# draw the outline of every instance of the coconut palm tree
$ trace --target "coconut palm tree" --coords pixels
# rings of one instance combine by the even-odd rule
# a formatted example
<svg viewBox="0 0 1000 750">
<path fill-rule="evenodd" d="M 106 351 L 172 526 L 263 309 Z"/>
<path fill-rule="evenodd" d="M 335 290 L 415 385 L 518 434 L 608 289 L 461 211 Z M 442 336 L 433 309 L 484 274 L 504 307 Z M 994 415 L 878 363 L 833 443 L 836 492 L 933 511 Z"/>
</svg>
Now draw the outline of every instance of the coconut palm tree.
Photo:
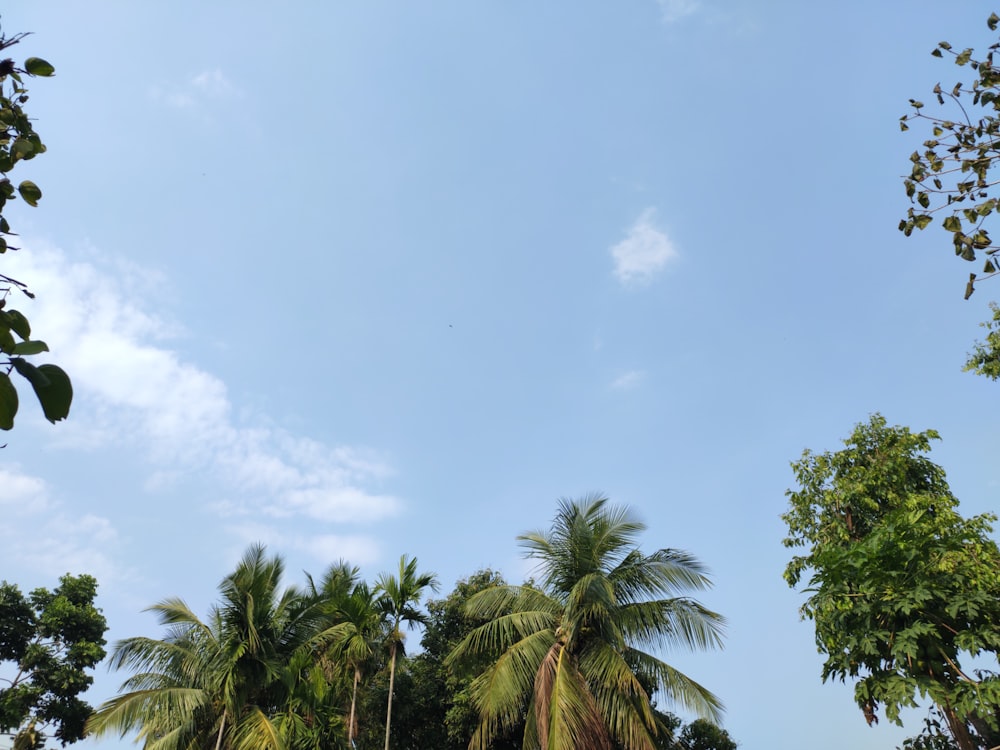
<svg viewBox="0 0 1000 750">
<path fill-rule="evenodd" d="M 118 642 L 110 659 L 111 668 L 136 670 L 123 684 L 119 695 L 104 703 L 88 721 L 88 731 L 97 736 L 135 731 L 146 750 L 191 750 L 201 748 L 240 750 L 252 748 L 280 750 L 293 745 L 301 746 L 302 727 L 317 725 L 316 716 L 290 716 L 298 683 L 309 675 L 310 657 L 323 642 L 322 613 L 316 602 L 293 588 L 280 588 L 284 566 L 280 556 L 268 557 L 263 546 L 251 546 L 235 570 L 220 583 L 221 603 L 213 606 L 205 623 L 180 599 L 169 599 L 149 608 L 169 630 L 163 639 L 131 638 Z"/>
<path fill-rule="evenodd" d="M 646 556 L 637 547 L 636 538 L 645 527 L 624 508 L 609 505 L 606 498 L 593 496 L 579 501 L 561 500 L 551 530 L 518 536 L 528 558 L 538 560 L 538 585 L 491 587 L 469 600 L 467 613 L 490 620 L 464 638 L 447 660 L 457 667 L 465 658 L 491 656 L 492 664 L 472 682 L 472 695 L 481 720 L 470 747 L 484 750 L 495 736 L 525 720 L 524 747 L 548 750 L 653 750 L 658 728 L 647 686 L 655 686 L 665 697 L 710 718 L 718 718 L 722 705 L 712 693 L 653 654 L 656 647 L 681 645 L 700 649 L 720 647 L 724 618 L 679 592 L 706 589 L 711 584 L 701 564 L 685 552 L 663 548 Z"/>
<path fill-rule="evenodd" d="M 437 592 L 438 586 L 436 575 L 432 573 L 417 574 L 417 558 L 408 559 L 404 554 L 399 561 L 398 575 L 381 573 L 376 582 L 376 590 L 379 595 L 379 602 L 388 619 L 389 626 L 388 635 L 389 647 L 390 675 L 386 717 L 385 750 L 389 750 L 391 714 L 397 654 L 403 650 L 403 643 L 405 636 L 400 629 L 403 622 L 409 627 L 426 622 L 426 616 L 417 608 L 424 591 L 429 588 Z"/>
</svg>

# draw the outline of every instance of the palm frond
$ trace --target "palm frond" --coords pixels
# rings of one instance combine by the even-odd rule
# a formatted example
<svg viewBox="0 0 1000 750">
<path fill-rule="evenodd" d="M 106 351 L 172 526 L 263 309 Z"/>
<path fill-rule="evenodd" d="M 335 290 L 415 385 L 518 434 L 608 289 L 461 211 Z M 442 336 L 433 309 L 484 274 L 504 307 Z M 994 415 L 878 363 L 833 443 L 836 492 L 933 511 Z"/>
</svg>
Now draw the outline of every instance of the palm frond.
<svg viewBox="0 0 1000 750">
<path fill-rule="evenodd" d="M 470 687 L 470 694 L 482 720 L 474 738 L 474 745 L 486 748 L 498 732 L 512 728 L 518 724 L 532 691 L 538 669 L 545 655 L 555 642 L 554 633 L 550 630 L 540 630 L 525 637 L 512 645 L 482 674 L 473 681 Z"/>
<path fill-rule="evenodd" d="M 720 722 L 724 707 L 721 700 L 707 689 L 683 673 L 650 654 L 634 649 L 629 649 L 623 656 L 635 671 L 650 676 L 658 687 L 658 693 L 664 697 L 667 702 L 682 707 L 714 722 Z"/>
<path fill-rule="evenodd" d="M 548 750 L 611 750 L 611 744 L 606 725 L 586 681 L 567 650 L 556 643 L 546 654 L 536 674 L 533 701 L 539 745 Z"/>
<path fill-rule="evenodd" d="M 284 750 L 284 744 L 282 736 L 274 722 L 270 719 L 257 707 L 253 706 L 241 717 L 233 734 L 233 750 Z"/>
<path fill-rule="evenodd" d="M 643 686 L 632 665 L 628 663 L 619 650 L 599 641 L 594 641 L 580 657 L 579 668 L 586 680 L 612 737 L 626 750 L 650 750 L 654 747 L 653 738 L 657 733 L 656 719 L 651 707 L 650 697 Z"/>
<path fill-rule="evenodd" d="M 668 648 L 679 646 L 694 650 L 716 649 L 722 647 L 725 628 L 725 618 L 705 607 L 695 600 L 687 598 L 675 598 L 652 601 L 635 602 L 622 607 L 615 613 L 615 622 L 629 645 L 641 648 L 653 647 Z"/>
</svg>

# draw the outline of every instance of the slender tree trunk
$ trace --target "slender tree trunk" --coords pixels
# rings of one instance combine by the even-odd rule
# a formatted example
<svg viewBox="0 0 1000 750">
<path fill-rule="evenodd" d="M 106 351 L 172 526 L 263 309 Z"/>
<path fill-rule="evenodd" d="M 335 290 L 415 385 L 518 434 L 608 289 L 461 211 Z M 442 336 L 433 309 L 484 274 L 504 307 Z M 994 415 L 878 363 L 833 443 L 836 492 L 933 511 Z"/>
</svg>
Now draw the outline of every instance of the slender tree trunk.
<svg viewBox="0 0 1000 750">
<path fill-rule="evenodd" d="M 216 743 L 215 750 L 220 750 L 222 740 L 223 732 L 225 726 L 226 718 L 226 714 L 225 709 L 221 718 L 220 727 L 217 737 L 217 741 Z"/>
<path fill-rule="evenodd" d="M 942 710 L 949 726 L 953 738 L 955 742 L 961 750 L 978 750 L 978 744 L 973 739 L 964 720 L 949 706 L 945 706 Z"/>
<path fill-rule="evenodd" d="M 390 678 L 387 708 L 386 727 L 384 750 L 389 750 L 391 713 L 394 685 L 394 675 L 396 659 L 396 651 L 397 645 L 394 640 L 391 647 Z"/>
<path fill-rule="evenodd" d="M 349 723 L 349 731 L 348 738 L 352 745 L 356 734 L 355 727 L 355 712 L 357 691 L 360 678 L 360 670 L 356 668 L 354 675 L 354 681 Z"/>
</svg>

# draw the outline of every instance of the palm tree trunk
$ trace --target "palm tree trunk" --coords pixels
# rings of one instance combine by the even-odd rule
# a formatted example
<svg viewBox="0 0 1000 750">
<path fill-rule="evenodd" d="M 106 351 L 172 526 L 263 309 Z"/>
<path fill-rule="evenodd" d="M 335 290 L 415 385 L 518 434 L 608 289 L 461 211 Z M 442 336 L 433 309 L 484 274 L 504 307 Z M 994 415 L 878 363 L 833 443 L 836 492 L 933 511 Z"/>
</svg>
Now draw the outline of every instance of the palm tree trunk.
<svg viewBox="0 0 1000 750">
<path fill-rule="evenodd" d="M 394 676 L 396 657 L 396 642 L 394 641 L 391 646 L 390 679 L 387 708 L 386 727 L 384 750 L 389 750 L 391 713 L 394 685 Z"/>
<path fill-rule="evenodd" d="M 221 718 L 220 727 L 218 734 L 216 743 L 215 750 L 220 750 L 225 722 L 226 718 L 226 714 L 225 709 Z"/>
<path fill-rule="evenodd" d="M 351 707 L 350 712 L 348 740 L 351 742 L 352 748 L 355 735 L 355 712 L 357 691 L 360 678 L 360 670 L 356 668 L 355 671 Z"/>
</svg>

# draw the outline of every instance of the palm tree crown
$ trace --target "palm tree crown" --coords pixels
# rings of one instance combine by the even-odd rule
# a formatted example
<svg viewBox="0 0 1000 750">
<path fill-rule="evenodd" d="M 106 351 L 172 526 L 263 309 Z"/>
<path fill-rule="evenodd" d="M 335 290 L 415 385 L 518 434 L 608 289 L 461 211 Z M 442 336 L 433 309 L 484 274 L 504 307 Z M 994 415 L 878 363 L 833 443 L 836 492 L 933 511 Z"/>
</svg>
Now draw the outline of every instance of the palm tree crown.
<svg viewBox="0 0 1000 750">
<path fill-rule="evenodd" d="M 320 743 L 330 723 L 317 716 L 314 696 L 305 702 L 299 700 L 301 682 L 315 676 L 307 674 L 316 661 L 310 657 L 324 642 L 322 612 L 315 598 L 307 597 L 294 588 L 280 588 L 284 565 L 280 557 L 268 557 L 262 545 L 251 546 L 235 570 L 220 583 L 221 602 L 213 607 L 205 623 L 180 599 L 168 599 L 150 608 L 169 629 L 164 639 L 131 638 L 118 642 L 110 659 L 111 668 L 132 668 L 136 672 L 124 682 L 119 695 L 103 704 L 88 722 L 88 730 L 98 736 L 116 732 L 122 735 L 134 730 L 146 750 L 243 749 L 302 747 Z"/>
<path fill-rule="evenodd" d="M 481 720 L 470 747 L 484 750 L 498 734 L 511 729 L 526 717 L 524 747 L 546 750 L 653 750 L 658 727 L 650 697 L 657 690 L 678 704 L 714 719 L 721 713 L 721 702 L 710 692 L 651 653 L 668 643 L 701 649 L 721 647 L 724 619 L 681 592 L 705 589 L 711 584 L 701 563 L 683 551 L 662 548 L 646 556 L 636 546 L 636 537 L 646 528 L 624 508 L 609 505 L 605 497 L 589 497 L 579 501 L 561 500 L 551 530 L 518 536 L 528 558 L 538 560 L 539 585 L 503 586 L 482 591 L 467 603 L 469 615 L 491 619 L 463 640 L 448 659 L 456 667 L 467 657 L 491 655 L 496 659 L 473 683 L 472 692 Z"/>
<path fill-rule="evenodd" d="M 389 750 L 391 715 L 396 663 L 398 652 L 402 650 L 404 635 L 399 627 L 405 622 L 408 626 L 426 622 L 426 617 L 417 607 L 425 589 L 429 588 L 436 591 L 438 587 L 436 575 L 432 573 L 417 573 L 417 559 L 404 556 L 400 557 L 398 575 L 383 573 L 377 578 L 376 589 L 381 595 L 379 600 L 389 622 L 390 677 L 386 719 L 385 750 Z"/>
</svg>

